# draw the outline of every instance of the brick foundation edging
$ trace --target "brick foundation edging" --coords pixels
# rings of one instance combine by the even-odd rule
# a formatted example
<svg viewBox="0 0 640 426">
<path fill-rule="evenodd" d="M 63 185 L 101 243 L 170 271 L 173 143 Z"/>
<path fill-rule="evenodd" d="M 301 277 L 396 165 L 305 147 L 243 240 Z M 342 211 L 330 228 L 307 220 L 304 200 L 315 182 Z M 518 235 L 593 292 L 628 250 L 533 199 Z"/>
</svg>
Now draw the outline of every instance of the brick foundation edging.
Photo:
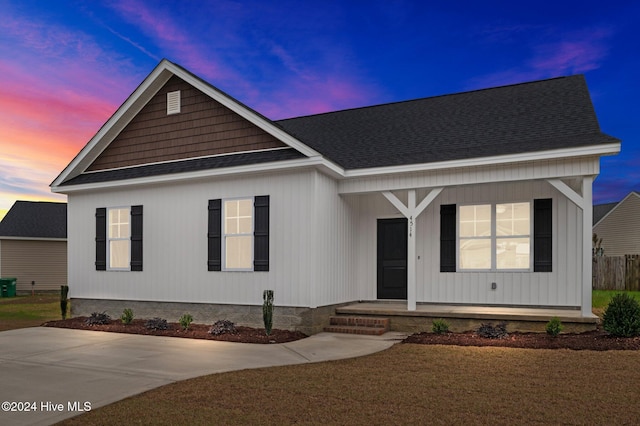
<svg viewBox="0 0 640 426">
<path fill-rule="evenodd" d="M 237 325 L 258 328 L 264 328 L 262 312 L 262 305 L 244 305 L 168 302 L 116 300 L 90 299 L 72 298 L 71 303 L 71 316 L 89 316 L 94 312 L 105 312 L 115 320 L 119 319 L 124 309 L 128 308 L 132 310 L 135 318 L 146 319 L 157 317 L 165 319 L 169 322 L 177 322 L 183 314 L 188 313 L 193 316 L 194 323 L 211 324 L 219 320 L 230 320 Z M 301 307 L 288 307 L 274 306 L 273 321 L 273 328 L 297 331 L 310 335 L 321 332 L 329 323 L 329 317 L 335 313 L 335 308 L 347 305 L 348 303 L 324 306 L 315 308 Z"/>
</svg>

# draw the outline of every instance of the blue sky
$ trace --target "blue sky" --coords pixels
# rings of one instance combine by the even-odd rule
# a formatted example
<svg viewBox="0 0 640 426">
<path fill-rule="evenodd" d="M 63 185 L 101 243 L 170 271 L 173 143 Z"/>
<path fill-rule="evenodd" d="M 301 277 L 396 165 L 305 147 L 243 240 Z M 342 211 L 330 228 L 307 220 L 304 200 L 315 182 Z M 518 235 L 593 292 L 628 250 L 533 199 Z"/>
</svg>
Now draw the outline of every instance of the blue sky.
<svg viewBox="0 0 640 426">
<path fill-rule="evenodd" d="M 63 196 L 51 194 L 48 185 L 164 57 L 179 64 L 273 120 L 346 108 L 418 98 L 580 73 L 585 74 L 602 131 L 623 140 L 621 155 L 602 159 L 601 174 L 594 183 L 594 202 L 618 201 L 632 190 L 640 190 L 640 82 L 640 1 L 539 1 L 535 2 L 477 1 L 440 2 L 422 1 L 161 1 L 139 0 L 89 1 L 58 1 L 0 0 L 0 218 L 16 199 L 66 201 Z"/>
</svg>

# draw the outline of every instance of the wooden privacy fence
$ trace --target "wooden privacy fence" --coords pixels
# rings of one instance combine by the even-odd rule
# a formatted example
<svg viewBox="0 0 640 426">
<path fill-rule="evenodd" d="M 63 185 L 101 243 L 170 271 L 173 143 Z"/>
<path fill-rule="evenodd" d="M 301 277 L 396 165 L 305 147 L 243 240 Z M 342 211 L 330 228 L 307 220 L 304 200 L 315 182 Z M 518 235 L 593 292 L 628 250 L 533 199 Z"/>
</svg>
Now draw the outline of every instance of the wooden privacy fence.
<svg viewBox="0 0 640 426">
<path fill-rule="evenodd" d="M 640 255 L 626 255 L 624 256 L 593 256 L 592 272 L 592 285 L 593 289 L 602 290 L 621 290 L 640 291 Z"/>
</svg>

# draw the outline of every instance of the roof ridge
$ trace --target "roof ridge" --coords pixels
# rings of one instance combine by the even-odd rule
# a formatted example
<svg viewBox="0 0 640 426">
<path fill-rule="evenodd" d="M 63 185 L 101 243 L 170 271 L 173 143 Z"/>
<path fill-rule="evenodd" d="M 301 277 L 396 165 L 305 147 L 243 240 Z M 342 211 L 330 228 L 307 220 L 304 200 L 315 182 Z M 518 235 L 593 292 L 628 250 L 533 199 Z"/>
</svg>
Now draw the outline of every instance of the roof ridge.
<svg viewBox="0 0 640 426">
<path fill-rule="evenodd" d="M 571 75 L 561 76 L 531 81 L 527 81 L 518 83 L 507 84 L 499 86 L 489 87 L 458 92 L 429 96 L 398 101 L 387 102 L 379 104 L 369 105 L 319 113 L 292 117 L 276 120 L 271 120 L 275 123 L 279 123 L 291 120 L 329 115 L 333 114 L 379 107 L 395 105 L 439 98 L 450 97 L 486 91 L 493 91 L 500 89 L 536 84 L 556 80 L 580 77 L 584 78 L 584 74 L 573 74 Z"/>
</svg>

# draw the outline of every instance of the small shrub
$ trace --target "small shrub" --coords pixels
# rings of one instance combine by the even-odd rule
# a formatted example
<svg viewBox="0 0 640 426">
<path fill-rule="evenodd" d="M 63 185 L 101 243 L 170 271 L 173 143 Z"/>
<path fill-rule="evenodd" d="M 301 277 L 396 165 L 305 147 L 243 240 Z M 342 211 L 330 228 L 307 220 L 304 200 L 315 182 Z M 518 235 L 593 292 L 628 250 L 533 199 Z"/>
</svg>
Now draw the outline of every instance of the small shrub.
<svg viewBox="0 0 640 426">
<path fill-rule="evenodd" d="M 179 322 L 183 330 L 187 330 L 192 322 L 193 322 L 193 318 L 191 314 L 187 313 L 185 313 L 180 317 Z"/>
<path fill-rule="evenodd" d="M 640 335 L 640 305 L 636 299 L 626 293 L 619 293 L 613 296 L 603 315 L 603 326 L 604 330 L 613 335 L 619 337 L 631 337 Z"/>
<path fill-rule="evenodd" d="M 506 338 L 508 335 L 506 328 L 506 322 L 500 322 L 495 326 L 488 324 L 483 323 L 478 329 L 477 332 L 478 335 L 485 338 L 498 339 Z"/>
<path fill-rule="evenodd" d="M 557 317 L 552 317 L 551 319 L 546 325 L 545 330 L 546 328 L 546 333 L 550 335 L 555 337 L 562 331 L 563 327 L 561 320 Z"/>
<path fill-rule="evenodd" d="M 69 286 L 67 285 L 61 285 L 60 304 L 61 311 L 61 315 L 63 320 L 66 319 L 68 308 L 68 296 Z"/>
<path fill-rule="evenodd" d="M 449 324 L 443 319 L 437 319 L 433 321 L 432 328 L 432 332 L 438 334 L 444 334 L 449 332 Z"/>
<path fill-rule="evenodd" d="M 217 320 L 212 326 L 209 330 L 209 333 L 213 335 L 230 334 L 235 334 L 236 332 L 235 325 L 232 321 L 228 320 Z"/>
<path fill-rule="evenodd" d="M 154 330 L 164 330 L 168 329 L 168 325 L 166 320 L 158 317 L 157 317 L 150 319 L 145 322 L 145 326 L 147 329 Z"/>
<path fill-rule="evenodd" d="M 128 308 L 123 309 L 123 313 L 120 318 L 122 323 L 126 325 L 130 324 L 133 320 L 134 316 L 132 309 Z"/>
<path fill-rule="evenodd" d="M 264 290 L 263 295 L 263 320 L 265 328 L 265 332 L 268 337 L 272 331 L 273 319 L 273 308 L 274 290 Z"/>
<path fill-rule="evenodd" d="M 85 322 L 88 325 L 105 325 L 110 323 L 111 319 L 109 315 L 104 312 L 100 313 L 96 312 L 93 312 L 87 319 Z"/>
</svg>

